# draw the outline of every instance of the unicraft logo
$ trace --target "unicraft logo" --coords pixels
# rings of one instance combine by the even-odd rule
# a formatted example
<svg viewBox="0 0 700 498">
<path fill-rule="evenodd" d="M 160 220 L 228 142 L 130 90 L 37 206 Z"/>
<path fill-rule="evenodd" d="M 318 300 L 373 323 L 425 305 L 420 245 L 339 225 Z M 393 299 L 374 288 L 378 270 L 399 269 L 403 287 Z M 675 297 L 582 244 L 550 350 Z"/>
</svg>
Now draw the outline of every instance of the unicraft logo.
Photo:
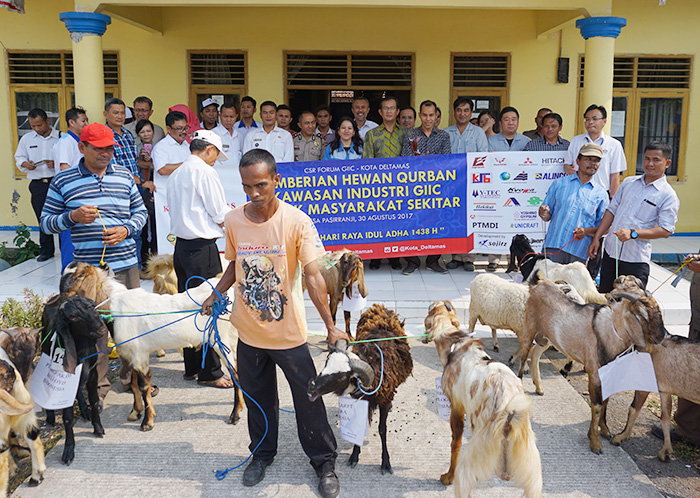
<svg viewBox="0 0 700 498">
<path fill-rule="evenodd" d="M 475 174 L 472 174 L 472 183 L 476 184 L 479 183 L 491 183 L 491 174 L 489 173 L 479 173 Z"/>
<path fill-rule="evenodd" d="M 511 197 L 504 203 L 504 207 L 511 207 L 520 206 L 520 204 L 518 200 L 513 197 Z"/>
<path fill-rule="evenodd" d="M 533 229 L 538 227 L 540 223 L 536 222 L 513 222 L 515 223 L 511 223 L 511 228 L 520 229 Z"/>
</svg>

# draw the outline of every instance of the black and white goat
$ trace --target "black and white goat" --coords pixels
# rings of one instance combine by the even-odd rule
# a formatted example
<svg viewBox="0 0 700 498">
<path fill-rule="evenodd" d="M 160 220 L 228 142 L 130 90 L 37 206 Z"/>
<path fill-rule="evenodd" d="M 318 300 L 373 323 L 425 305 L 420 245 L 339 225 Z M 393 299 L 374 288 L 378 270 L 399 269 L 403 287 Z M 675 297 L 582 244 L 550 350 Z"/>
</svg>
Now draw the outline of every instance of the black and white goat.
<svg viewBox="0 0 700 498">
<path fill-rule="evenodd" d="M 100 315 L 96 310 L 94 301 L 79 295 L 75 295 L 70 297 L 59 299 L 56 307 L 49 306 L 45 307 L 44 320 L 49 326 L 45 329 L 55 332 L 58 337 L 58 343 L 64 347 L 63 367 L 66 372 L 74 374 L 78 364 L 83 364 L 80 382 L 80 386 L 85 385 L 87 389 L 89 406 L 89 418 L 92 422 L 94 435 L 100 438 L 105 434 L 100 418 L 98 390 L 98 376 L 96 368 L 98 352 L 107 352 L 106 340 L 108 336 L 107 328 Z M 62 410 L 62 417 L 66 435 L 64 449 L 61 460 L 64 464 L 71 465 L 75 454 L 75 441 L 73 429 L 74 417 L 73 405 Z M 46 339 L 42 351 L 50 355 L 52 341 Z M 47 409 L 47 420 L 55 420 L 53 412 Z M 85 417 L 85 408 L 80 408 Z"/>
<path fill-rule="evenodd" d="M 381 474 L 393 473 L 386 442 L 387 430 L 387 418 L 397 389 L 412 373 L 413 364 L 408 341 L 404 339 L 382 340 L 372 343 L 359 343 L 354 345 L 351 351 L 347 351 L 345 341 L 339 341 L 338 345 L 332 348 L 322 372 L 314 379 L 309 382 L 308 395 L 313 400 L 324 394 L 332 392 L 339 396 L 347 395 L 357 398 L 365 397 L 369 401 L 370 415 L 378 406 L 380 411 L 379 432 L 382 444 Z M 382 339 L 405 336 L 403 322 L 396 313 L 378 304 L 374 304 L 371 308 L 365 311 L 359 319 L 356 330 L 356 341 Z M 350 466 L 355 467 L 359 459 L 361 447 L 355 444 L 349 462 Z M 357 382 L 358 378 L 365 391 L 373 392 L 382 376 L 382 354 L 383 356 L 383 380 L 376 393 L 366 396 L 358 389 Z"/>
</svg>

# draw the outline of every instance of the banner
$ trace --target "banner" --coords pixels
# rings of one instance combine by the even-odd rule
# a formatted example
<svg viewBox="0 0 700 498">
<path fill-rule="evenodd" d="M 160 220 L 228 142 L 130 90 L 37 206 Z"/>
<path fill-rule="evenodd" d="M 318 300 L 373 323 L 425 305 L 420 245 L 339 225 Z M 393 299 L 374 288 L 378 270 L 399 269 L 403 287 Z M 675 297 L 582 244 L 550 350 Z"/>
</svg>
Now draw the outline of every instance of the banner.
<svg viewBox="0 0 700 498">
<path fill-rule="evenodd" d="M 467 180 L 464 154 L 454 155 L 405 157 L 363 160 L 298 162 L 277 164 L 281 179 L 277 191 L 278 198 L 300 209 L 312 218 L 327 250 L 333 251 L 345 248 L 355 251 L 365 259 L 418 255 L 460 253 L 467 252 L 466 188 Z M 173 252 L 175 238 L 169 234 L 168 206 L 166 200 L 167 178 L 156 174 L 156 213 L 159 253 Z M 245 202 L 238 169 L 218 167 L 218 171 L 224 186 L 227 202 L 233 207 Z M 218 240 L 219 250 L 224 251 L 224 238 Z"/>
<path fill-rule="evenodd" d="M 469 245 L 475 252 L 490 254 L 507 254 L 514 234 L 525 234 L 530 238 L 534 251 L 540 251 L 543 245 L 545 225 L 538 215 L 538 209 L 543 202 L 550 184 L 557 178 L 564 176 L 563 168 L 565 152 L 515 152 L 471 153 L 467 154 L 468 176 L 467 195 Z"/>
</svg>

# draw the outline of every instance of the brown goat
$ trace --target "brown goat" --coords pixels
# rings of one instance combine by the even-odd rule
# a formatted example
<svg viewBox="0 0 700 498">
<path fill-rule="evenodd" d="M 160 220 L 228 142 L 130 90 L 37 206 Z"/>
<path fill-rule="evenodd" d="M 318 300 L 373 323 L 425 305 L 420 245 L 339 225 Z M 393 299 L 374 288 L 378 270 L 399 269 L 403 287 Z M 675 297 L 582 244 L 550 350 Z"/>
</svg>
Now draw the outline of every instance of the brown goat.
<svg viewBox="0 0 700 498">
<path fill-rule="evenodd" d="M 360 295 L 365 298 L 368 294 L 365 285 L 363 260 L 355 253 L 347 249 L 343 249 L 322 257 L 317 260 L 320 271 L 326 283 L 327 290 L 330 300 L 330 310 L 335 324 L 338 305 L 343 301 L 343 294 L 351 298 L 353 284 L 357 281 Z M 351 312 L 344 311 L 345 325 L 346 334 L 351 335 L 350 328 Z M 301 280 L 305 289 L 305 281 Z"/>
<path fill-rule="evenodd" d="M 560 352 L 583 364 L 588 377 L 592 416 L 589 432 L 590 448 L 595 453 L 602 454 L 602 445 L 598 430 L 605 437 L 609 436 L 605 413 L 607 402 L 602 400 L 601 384 L 597 369 L 613 360 L 632 345 L 645 349 L 649 343 L 658 343 L 663 339 L 665 332 L 658 303 L 651 297 L 621 295 L 624 299 L 609 306 L 597 304 L 580 305 L 571 302 L 557 286 L 544 278 L 531 288 L 526 308 L 526 325 L 524 333 L 518 337 L 522 352 L 518 376 L 522 378 L 526 359 L 536 335 L 538 343 L 533 352 L 531 360 L 532 377 L 538 394 L 543 394 L 538 361 L 551 342 Z"/>
<path fill-rule="evenodd" d="M 154 282 L 153 292 L 157 294 L 178 294 L 177 277 L 174 269 L 173 254 L 164 254 L 162 255 L 156 255 L 151 257 L 146 264 L 146 276 Z"/>
</svg>

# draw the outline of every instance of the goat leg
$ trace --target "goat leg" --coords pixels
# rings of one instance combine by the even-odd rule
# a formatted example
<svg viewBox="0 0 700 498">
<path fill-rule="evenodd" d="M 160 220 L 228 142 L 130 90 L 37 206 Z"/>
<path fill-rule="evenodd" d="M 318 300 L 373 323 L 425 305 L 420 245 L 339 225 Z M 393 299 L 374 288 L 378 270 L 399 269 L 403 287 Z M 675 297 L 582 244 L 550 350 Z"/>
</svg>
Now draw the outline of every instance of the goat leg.
<svg viewBox="0 0 700 498">
<path fill-rule="evenodd" d="M 348 464 L 351 468 L 355 468 L 359 460 L 359 455 L 361 451 L 361 447 L 357 445 L 353 445 L 353 450 L 349 459 Z"/>
<path fill-rule="evenodd" d="M 350 328 L 351 316 L 351 312 L 347 311 L 344 311 L 345 325 L 345 330 L 348 336 L 352 339 L 353 339 Z"/>
<path fill-rule="evenodd" d="M 138 373 L 139 381 L 139 386 L 145 407 L 144 410 L 144 416 L 141 425 L 141 430 L 145 432 L 152 430 L 154 426 L 155 412 L 151 396 L 151 370 L 150 369 L 144 374 L 140 372 Z"/>
<path fill-rule="evenodd" d="M 55 411 L 53 410 L 46 409 L 45 411 L 46 415 L 46 424 L 51 426 L 55 425 L 56 421 L 55 415 Z"/>
<path fill-rule="evenodd" d="M 0 447 L 0 496 L 6 496 L 8 483 L 10 472 L 10 462 L 12 458 L 10 454 L 10 448 L 3 443 L 2 443 Z"/>
<path fill-rule="evenodd" d="M 440 480 L 444 485 L 449 485 L 453 483 L 455 475 L 455 471 L 461 449 L 464 426 L 464 418 L 465 414 L 463 409 L 457 409 L 453 403 L 450 418 L 450 423 L 452 435 L 451 448 L 450 468 L 447 473 L 441 475 Z"/>
<path fill-rule="evenodd" d="M 70 465 L 74 459 L 75 447 L 75 440 L 73 428 L 74 417 L 73 406 L 62 409 L 62 416 L 65 432 L 65 441 L 63 453 L 61 459 L 62 463 L 66 465 Z"/>
<path fill-rule="evenodd" d="M 44 472 L 46 471 L 44 447 L 40 438 L 40 432 L 37 426 L 33 425 L 29 429 L 25 437 L 25 441 L 31 452 L 32 466 L 32 472 L 29 484 L 32 487 L 37 486 L 42 482 Z"/>
<path fill-rule="evenodd" d="M 393 474 L 393 470 L 390 463 L 390 458 L 387 446 L 387 420 L 388 414 L 391 408 L 391 403 L 379 406 L 380 411 L 379 430 L 380 437 L 382 444 L 382 456 L 381 471 L 382 475 L 387 473 Z"/>
<path fill-rule="evenodd" d="M 633 400 L 629 408 L 627 422 L 623 431 L 619 434 L 613 437 L 611 441 L 612 444 L 618 446 L 624 441 L 628 440 L 631 436 L 631 432 L 639 413 L 645 402 L 648 397 L 649 393 L 642 391 L 635 391 Z"/>
<path fill-rule="evenodd" d="M 101 439 L 105 433 L 105 431 L 101 423 L 99 408 L 98 381 L 98 372 L 93 363 L 90 367 L 91 367 L 86 385 L 90 407 L 90 420 L 92 421 L 93 429 L 93 434 Z M 95 360 L 94 362 L 96 365 L 96 359 L 92 358 L 91 360 Z"/>
<path fill-rule="evenodd" d="M 90 419 L 90 415 L 88 405 L 86 402 L 83 391 L 79 386 L 76 397 L 80 411 L 81 411 L 81 415 L 84 420 L 89 421 Z"/>
<path fill-rule="evenodd" d="M 611 436 L 610 431 L 607 425 L 607 412 L 608 398 L 604 402 L 603 400 L 599 423 L 600 431 L 600 435 L 608 440 Z"/>
<path fill-rule="evenodd" d="M 602 394 L 600 381 L 597 370 L 595 371 L 587 371 L 589 378 L 589 388 L 591 408 L 591 422 L 588 433 L 591 451 L 597 454 L 602 454 L 602 444 L 599 433 L 599 428 L 602 409 Z"/>
<path fill-rule="evenodd" d="M 232 373 L 234 380 L 234 404 L 233 409 L 229 418 L 229 423 L 235 425 L 240 421 L 240 414 L 243 408 L 244 404 L 243 394 L 239 386 L 238 381 L 239 379 L 237 371 L 235 369 Z"/>
<path fill-rule="evenodd" d="M 562 369 L 560 369 L 560 374 L 565 378 L 567 378 L 571 371 L 573 364 L 573 360 L 569 359 Z"/>
<path fill-rule="evenodd" d="M 128 418 L 129 421 L 135 421 L 139 419 L 144 409 L 143 401 L 141 395 L 139 387 L 139 374 L 132 370 L 131 379 L 131 383 L 130 387 L 134 398 L 132 411 L 129 413 Z"/>
<path fill-rule="evenodd" d="M 544 395 L 543 385 L 541 380 L 540 365 L 540 359 L 542 355 L 550 346 L 549 341 L 544 345 L 535 344 L 535 345 L 532 351 L 531 362 L 532 379 L 535 386 L 536 393 L 539 395 Z M 521 357 L 521 364 L 525 364 L 528 358 L 523 354 Z"/>
<path fill-rule="evenodd" d="M 661 425 L 664 437 L 664 443 L 662 449 L 659 451 L 658 456 L 659 460 L 665 462 L 669 461 L 670 456 L 673 452 L 671 441 L 670 432 L 671 424 L 670 417 L 672 406 L 670 393 L 660 393 L 661 403 L 661 409 L 662 413 L 661 420 Z"/>
</svg>

